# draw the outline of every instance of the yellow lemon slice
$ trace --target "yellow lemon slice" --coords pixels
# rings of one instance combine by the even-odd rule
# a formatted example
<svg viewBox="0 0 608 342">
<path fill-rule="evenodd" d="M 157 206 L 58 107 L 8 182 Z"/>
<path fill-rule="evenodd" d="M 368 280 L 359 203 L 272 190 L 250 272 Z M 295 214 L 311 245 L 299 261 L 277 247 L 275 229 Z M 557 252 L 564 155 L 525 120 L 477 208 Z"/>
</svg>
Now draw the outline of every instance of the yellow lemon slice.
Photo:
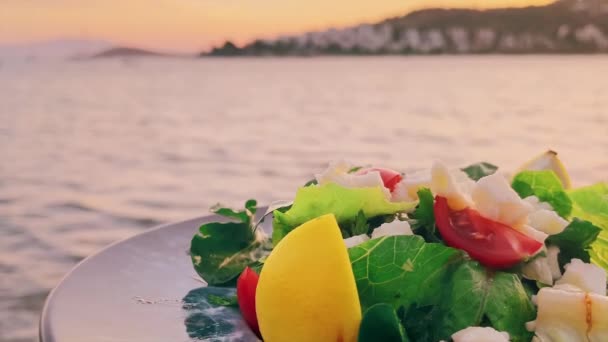
<svg viewBox="0 0 608 342">
<path fill-rule="evenodd" d="M 361 310 L 355 281 L 347 251 L 334 215 L 328 214 L 306 222 L 291 232 L 279 242 L 265 262 L 256 291 L 256 312 L 262 336 L 266 342 L 300 341 L 305 342 L 343 342 L 356 341 L 361 319 Z"/>
<path fill-rule="evenodd" d="M 525 170 L 551 170 L 555 172 L 555 173 L 561 181 L 565 189 L 571 189 L 571 181 L 570 177 L 563 164 L 557 155 L 557 152 L 549 150 L 527 162 L 519 168 L 518 172 Z"/>
</svg>

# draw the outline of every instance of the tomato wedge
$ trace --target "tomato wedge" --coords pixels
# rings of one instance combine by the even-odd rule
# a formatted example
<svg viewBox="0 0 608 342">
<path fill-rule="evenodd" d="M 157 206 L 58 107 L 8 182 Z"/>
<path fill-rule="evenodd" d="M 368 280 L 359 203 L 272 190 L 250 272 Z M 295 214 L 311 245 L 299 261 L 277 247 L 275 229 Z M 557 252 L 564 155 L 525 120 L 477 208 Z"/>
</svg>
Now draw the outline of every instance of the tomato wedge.
<svg viewBox="0 0 608 342">
<path fill-rule="evenodd" d="M 456 211 L 450 209 L 445 197 L 435 196 L 434 215 L 439 232 L 447 245 L 466 251 L 472 258 L 489 267 L 499 269 L 508 268 L 535 254 L 543 247 L 543 243 L 535 240 L 507 225 L 491 220 L 480 215 L 478 211 L 468 208 Z"/>
<path fill-rule="evenodd" d="M 396 186 L 404 177 L 398 172 L 390 169 L 384 168 L 362 168 L 364 169 L 358 170 L 356 174 L 362 175 L 370 172 L 375 171 L 379 172 L 383 182 L 384 186 L 390 190 L 390 193 L 394 191 Z"/>
<path fill-rule="evenodd" d="M 239 308 L 244 319 L 248 325 L 258 337 L 261 337 L 258 324 L 255 303 L 255 299 L 257 284 L 259 279 L 259 275 L 249 267 L 247 267 L 238 278 L 237 283 L 237 297 Z"/>
</svg>

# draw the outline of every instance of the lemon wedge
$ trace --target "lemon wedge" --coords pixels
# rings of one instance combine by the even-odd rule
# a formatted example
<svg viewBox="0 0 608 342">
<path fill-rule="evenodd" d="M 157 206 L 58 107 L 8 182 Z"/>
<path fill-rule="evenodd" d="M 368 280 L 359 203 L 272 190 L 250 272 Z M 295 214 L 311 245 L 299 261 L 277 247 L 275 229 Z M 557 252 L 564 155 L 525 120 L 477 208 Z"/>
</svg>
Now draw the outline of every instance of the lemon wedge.
<svg viewBox="0 0 608 342">
<path fill-rule="evenodd" d="M 361 320 L 361 310 L 355 281 L 347 251 L 334 215 L 328 214 L 311 220 L 298 227 L 281 240 L 266 260 L 260 276 L 256 293 L 256 309 L 260 330 L 265 342 L 281 341 L 306 342 L 313 341 L 317 342 L 356 341 Z"/>
<path fill-rule="evenodd" d="M 562 183 L 564 189 L 571 189 L 571 180 L 569 175 L 566 170 L 564 165 L 558 157 L 557 152 L 549 150 L 523 164 L 518 170 L 516 174 L 521 171 L 528 170 L 536 171 L 541 170 L 551 170 L 555 173 Z"/>
</svg>

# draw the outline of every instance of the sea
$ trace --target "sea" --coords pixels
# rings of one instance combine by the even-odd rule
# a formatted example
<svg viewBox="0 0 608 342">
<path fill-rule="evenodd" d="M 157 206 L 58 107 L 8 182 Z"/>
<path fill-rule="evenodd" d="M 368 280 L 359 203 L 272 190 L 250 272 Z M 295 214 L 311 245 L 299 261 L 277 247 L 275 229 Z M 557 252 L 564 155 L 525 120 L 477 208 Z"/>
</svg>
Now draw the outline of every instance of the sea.
<svg viewBox="0 0 608 342">
<path fill-rule="evenodd" d="M 491 162 L 509 171 L 550 148 L 558 152 L 577 186 L 608 179 L 608 56 L 542 56 L 337 57 L 333 58 L 124 58 L 60 61 L 0 62 L 0 342 L 35 341 L 40 312 L 47 294 L 76 263 L 113 242 L 133 236 L 160 224 L 206 215 L 215 202 L 237 207 L 252 197 L 262 204 L 293 198 L 296 189 L 333 160 L 343 159 L 358 165 L 374 165 L 406 170 L 428 167 L 437 159 L 455 167 L 481 161 Z"/>
</svg>

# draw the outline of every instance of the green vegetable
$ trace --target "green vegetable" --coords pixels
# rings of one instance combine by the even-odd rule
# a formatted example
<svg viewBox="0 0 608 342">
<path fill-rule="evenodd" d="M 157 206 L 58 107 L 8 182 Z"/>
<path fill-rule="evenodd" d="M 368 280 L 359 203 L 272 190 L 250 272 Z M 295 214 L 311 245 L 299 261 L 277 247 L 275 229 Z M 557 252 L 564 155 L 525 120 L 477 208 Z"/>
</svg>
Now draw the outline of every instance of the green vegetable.
<svg viewBox="0 0 608 342">
<path fill-rule="evenodd" d="M 491 326 L 500 331 L 507 331 L 514 342 L 531 340 L 532 334 L 526 330 L 525 323 L 534 319 L 536 315 L 536 311 L 520 279 L 516 274 L 489 270 L 476 262 L 468 261 L 457 266 L 441 296 L 437 318 L 440 323 L 433 326 L 437 331 L 437 336 L 446 339 L 452 334 L 467 327 L 485 325 Z"/>
<path fill-rule="evenodd" d="M 415 202 L 391 202 L 387 200 L 381 187 L 353 188 L 346 188 L 334 183 L 329 183 L 324 185 L 303 187 L 298 190 L 292 207 L 284 213 L 274 212 L 273 231 L 272 241 L 275 245 L 293 229 L 309 220 L 326 214 L 333 213 L 341 227 L 351 225 L 356 221 L 360 211 L 368 218 L 408 211 L 415 206 Z M 346 238 L 350 235 L 342 233 Z"/>
<path fill-rule="evenodd" d="M 348 235 L 344 237 L 348 237 L 357 235 L 366 234 L 369 229 L 369 225 L 366 216 L 361 209 L 356 216 L 354 221 L 350 225 L 349 227 L 344 227 L 347 225 L 343 224 L 341 228 L 343 232 L 343 235 Z M 345 229 L 347 232 L 347 234 L 344 234 Z"/>
<path fill-rule="evenodd" d="M 403 326 L 407 328 L 407 334 L 410 339 L 414 341 L 433 341 L 434 332 L 431 330 L 434 324 L 439 311 L 438 306 L 431 305 L 421 306 L 417 306 L 416 304 L 412 304 L 406 310 L 404 306 L 402 306 L 397 310 L 397 314 L 399 317 Z"/>
<path fill-rule="evenodd" d="M 568 191 L 568 194 L 572 201 L 572 216 L 587 220 L 592 222 L 603 229 L 608 231 L 608 183 L 602 182 L 587 187 L 583 187 Z"/>
<path fill-rule="evenodd" d="M 212 209 L 218 214 L 238 221 L 223 223 L 215 222 L 204 224 L 200 227 L 198 232 L 191 241 L 190 254 L 196 272 L 207 282 L 211 285 L 220 285 L 225 284 L 233 280 L 242 272 L 245 267 L 250 265 L 269 254 L 271 245 L 264 233 L 260 230 L 253 230 L 253 216 L 256 211 L 256 200 L 248 200 L 243 211 L 235 211 L 231 209 L 217 207 Z"/>
<path fill-rule="evenodd" d="M 561 233 L 549 237 L 546 242 L 549 245 L 554 245 L 560 247 L 560 252 L 558 255 L 558 261 L 563 271 L 563 266 L 568 263 L 574 258 L 580 259 L 585 262 L 590 262 L 590 255 L 591 245 L 596 239 L 601 230 L 601 229 L 590 222 L 575 218 Z"/>
<path fill-rule="evenodd" d="M 374 342 L 378 341 L 389 342 L 409 342 L 409 341 L 399 320 L 392 306 L 387 304 L 376 304 L 371 307 L 365 312 L 361 322 L 358 339 L 358 342 Z"/>
<path fill-rule="evenodd" d="M 218 306 L 237 307 L 238 303 L 237 296 L 222 296 L 213 294 L 209 294 L 207 297 L 208 302 L 213 305 Z"/>
<path fill-rule="evenodd" d="M 596 241 L 592 244 L 591 257 L 592 262 L 602 267 L 608 271 L 608 183 L 604 182 L 568 191 L 568 193 L 573 203 L 571 216 L 587 220 L 591 222 L 602 229 Z"/>
<path fill-rule="evenodd" d="M 495 173 L 498 167 L 492 164 L 485 162 L 482 162 L 470 165 L 460 170 L 465 172 L 471 179 L 476 181 L 484 177 Z"/>
<path fill-rule="evenodd" d="M 420 235 L 428 242 L 442 242 L 437 232 L 435 224 L 434 207 L 434 197 L 429 188 L 420 188 L 417 193 L 419 200 L 419 202 L 416 208 L 409 216 L 411 218 L 415 220 L 411 225 L 415 234 Z"/>
<path fill-rule="evenodd" d="M 244 223 L 252 221 L 255 214 L 257 210 L 257 201 L 252 199 L 245 202 L 245 210 L 241 211 L 236 211 L 230 208 L 222 207 L 219 203 L 212 207 L 211 210 L 215 214 L 229 218 L 231 218 Z"/>
<path fill-rule="evenodd" d="M 412 314 L 418 314 L 421 319 L 408 327 L 408 313 L 404 320 L 405 328 L 410 339 L 417 341 L 429 341 L 448 340 L 451 334 L 467 327 L 490 323 L 496 329 L 509 332 L 513 341 L 529 341 L 532 335 L 525 328 L 525 323 L 535 318 L 535 310 L 517 274 L 490 271 L 476 262 L 468 259 L 462 251 L 434 243 L 425 243 L 420 236 L 393 236 L 369 241 L 349 249 L 349 253 L 362 307 L 367 308 L 378 303 L 387 303 L 396 308 L 405 307 Z"/>
<path fill-rule="evenodd" d="M 318 183 L 316 179 L 312 179 L 308 181 L 304 184 L 304 187 L 312 186 L 313 185 L 317 185 Z"/>
<path fill-rule="evenodd" d="M 522 171 L 515 176 L 512 183 L 512 188 L 523 198 L 534 195 L 541 201 L 549 203 L 556 212 L 564 218 L 568 218 L 572 210 L 572 202 L 564 189 L 560 180 L 554 172 L 549 170 L 544 170 L 540 171 Z"/>
<path fill-rule="evenodd" d="M 185 317 L 184 322 L 186 332 L 191 339 L 197 341 L 215 341 L 219 340 L 234 341 L 256 341 L 258 340 L 252 331 L 243 320 L 239 308 L 221 305 L 210 298 L 226 298 L 235 297 L 237 291 L 233 288 L 219 287 L 201 287 L 190 291 L 182 300 L 182 308 Z"/>
<path fill-rule="evenodd" d="M 440 291 L 442 281 L 451 263 L 457 263 L 465 258 L 464 252 L 440 244 L 426 243 L 420 236 L 395 236 L 374 239 L 349 249 L 349 255 L 356 281 L 361 304 L 364 309 L 378 303 L 391 303 L 397 308 L 398 304 L 408 306 L 417 300 L 420 305 L 420 298 L 429 298 Z"/>
</svg>

